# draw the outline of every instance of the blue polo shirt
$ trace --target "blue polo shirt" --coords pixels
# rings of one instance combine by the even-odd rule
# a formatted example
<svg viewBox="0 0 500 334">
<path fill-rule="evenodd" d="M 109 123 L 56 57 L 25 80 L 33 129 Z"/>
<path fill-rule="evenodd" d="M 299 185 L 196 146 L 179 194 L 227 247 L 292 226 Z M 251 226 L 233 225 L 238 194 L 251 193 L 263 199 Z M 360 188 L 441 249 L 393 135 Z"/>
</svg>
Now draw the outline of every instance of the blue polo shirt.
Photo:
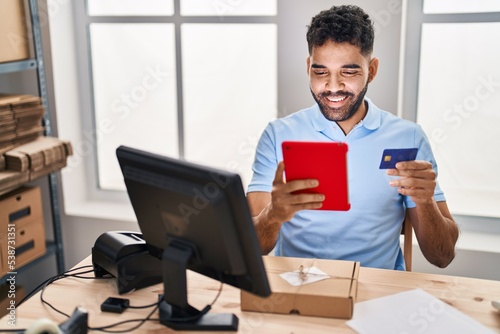
<svg viewBox="0 0 500 334">
<path fill-rule="evenodd" d="M 253 177 L 248 187 L 248 192 L 271 192 L 277 165 L 282 159 L 281 143 L 286 140 L 303 141 L 325 141 L 344 142 L 348 144 L 348 182 L 351 207 L 349 211 L 304 210 L 297 212 L 293 218 L 282 225 L 275 249 L 275 255 L 282 256 L 359 261 L 362 266 L 401 270 L 405 269 L 400 243 L 401 224 L 404 219 L 406 208 L 412 208 L 416 206 L 410 198 L 399 194 L 397 188 L 388 186 L 391 176 L 379 168 L 383 150 L 387 148 L 419 148 L 417 159 L 431 162 L 436 173 L 437 167 L 427 138 L 420 126 L 414 123 L 400 118 L 375 106 L 369 99 L 364 99 L 368 104 L 368 110 L 365 118 L 354 127 L 346 136 L 337 123 L 326 119 L 321 112 L 317 104 L 311 107 L 271 122 L 266 127 L 259 141 L 253 166 Z M 444 201 L 445 197 L 438 184 L 434 196 L 436 201 Z"/>
</svg>

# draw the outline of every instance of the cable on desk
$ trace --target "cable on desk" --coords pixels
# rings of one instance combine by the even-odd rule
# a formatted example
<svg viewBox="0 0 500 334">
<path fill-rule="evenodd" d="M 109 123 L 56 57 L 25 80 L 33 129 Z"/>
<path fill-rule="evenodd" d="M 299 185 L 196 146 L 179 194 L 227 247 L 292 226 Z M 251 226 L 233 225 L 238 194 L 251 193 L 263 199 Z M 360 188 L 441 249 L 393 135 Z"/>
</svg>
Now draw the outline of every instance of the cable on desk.
<svg viewBox="0 0 500 334">
<path fill-rule="evenodd" d="M 154 306 L 156 307 L 150 312 L 146 318 L 142 319 L 132 319 L 123 321 L 113 324 L 107 326 L 97 327 L 89 327 L 90 330 L 94 330 L 99 331 L 110 333 L 124 333 L 132 331 L 138 328 L 143 325 L 147 321 L 159 321 L 159 318 L 150 318 L 157 310 L 159 306 L 159 302 L 150 305 L 140 306 L 129 306 L 129 308 L 144 308 Z M 179 322 L 183 322 L 196 321 L 209 312 L 209 311 L 218 299 L 222 291 L 223 285 L 222 279 L 219 290 L 217 294 L 212 302 L 200 311 L 200 313 L 194 316 L 185 318 L 178 318 L 170 319 L 173 321 Z M 109 330 L 111 328 L 128 323 L 139 321 L 141 322 L 133 327 L 129 329 L 125 330 Z"/>
<path fill-rule="evenodd" d="M 123 333 L 132 331 L 138 328 L 147 321 L 148 321 L 157 309 L 159 304 L 157 303 L 147 305 L 139 306 L 130 306 L 130 308 L 146 308 L 155 307 L 146 318 L 140 319 L 131 319 L 117 323 L 101 327 L 92 327 L 88 326 L 88 330 L 94 330 L 112 333 Z M 94 270 L 88 270 L 71 274 L 69 273 L 79 270 L 92 267 L 92 265 L 88 265 L 72 269 L 60 275 L 54 276 L 44 282 L 41 292 L 40 296 L 41 302 L 48 306 L 56 312 L 65 316 L 69 318 L 71 316 L 58 309 L 51 304 L 44 298 L 44 294 L 46 287 L 56 281 L 64 278 L 71 277 L 83 279 L 101 279 L 103 278 L 96 277 L 80 276 L 83 274 L 90 273 Z M 131 322 L 140 322 L 140 323 L 131 328 L 124 330 L 120 330 L 114 331 L 108 329 L 114 327 Z M 112 278 L 111 276 L 107 278 Z"/>
<path fill-rule="evenodd" d="M 199 313 L 195 315 L 190 317 L 178 318 L 170 318 L 169 320 L 173 322 L 189 322 L 198 320 L 210 311 L 212 307 L 218 299 L 222 291 L 223 286 L 223 282 L 222 278 L 219 277 L 220 281 L 220 286 L 218 292 L 213 301 L 202 309 Z"/>
<path fill-rule="evenodd" d="M 151 318 L 152 316 L 157 310 L 159 306 L 159 301 L 152 304 L 139 306 L 129 306 L 129 308 L 140 309 L 155 307 L 144 319 L 131 319 L 100 327 L 94 327 L 88 326 L 89 331 L 90 330 L 100 331 L 108 333 L 126 333 L 137 329 L 147 321 L 158 321 L 161 319 L 155 318 Z M 71 316 L 61 311 L 45 300 L 43 296 L 46 288 L 52 283 L 64 278 L 71 277 L 82 279 L 96 279 L 109 278 L 107 277 L 103 277 L 101 278 L 97 277 L 79 276 L 94 271 L 90 270 L 75 273 L 71 273 L 75 271 L 92 267 L 92 265 L 88 265 L 68 270 L 62 274 L 51 277 L 39 285 L 34 291 L 36 292 L 41 287 L 40 299 L 42 303 L 47 305 L 56 312 L 69 318 Z M 212 302 L 201 310 L 200 313 L 194 316 L 185 318 L 177 318 L 171 319 L 172 321 L 183 322 L 195 321 L 207 314 L 218 299 L 222 291 L 224 281 L 220 280 L 220 287 L 217 294 Z M 130 328 L 123 330 L 111 330 L 111 328 L 134 322 L 139 322 L 138 324 Z M 17 329 L 13 330 L 9 329 L 0 329 L 1 332 L 12 333 L 24 333 L 27 329 Z M 25 301 L 27 298 L 32 296 L 34 292 L 32 292 L 25 297 L 21 302 Z"/>
<path fill-rule="evenodd" d="M 74 274 L 70 274 L 68 273 L 76 270 L 83 269 L 90 266 L 83 266 L 85 267 L 81 267 L 70 270 L 60 275 L 53 276 L 52 278 L 47 280 L 45 284 L 43 286 L 41 290 L 40 298 L 41 302 L 45 304 L 58 313 L 67 317 L 68 319 L 71 316 L 61 311 L 56 308 L 51 304 L 44 299 L 44 295 L 46 287 L 56 281 L 67 277 L 70 277 L 83 278 L 78 276 L 79 275 L 91 272 L 93 272 L 93 270 L 89 270 L 82 272 L 81 272 Z"/>
<path fill-rule="evenodd" d="M 143 325 L 147 321 L 159 321 L 159 318 L 150 318 L 157 310 L 159 306 L 159 302 L 150 305 L 140 306 L 129 306 L 129 308 L 145 308 L 153 306 L 156 306 L 145 319 L 131 319 L 123 321 L 113 324 L 105 326 L 99 327 L 89 327 L 90 330 L 94 330 L 99 331 L 110 333 L 126 333 L 134 330 L 138 328 Z M 209 312 L 209 311 L 218 299 L 222 291 L 223 285 L 222 279 L 219 290 L 217 294 L 212 302 L 201 310 L 200 313 L 194 316 L 185 318 L 174 318 L 170 320 L 178 322 L 183 322 L 196 321 Z M 140 323 L 133 327 L 129 329 L 125 330 L 118 330 L 114 331 L 109 329 L 117 326 L 136 321 L 140 321 Z"/>
<path fill-rule="evenodd" d="M 89 325 L 88 329 L 91 330 L 100 331 L 108 333 L 127 333 L 139 328 L 141 326 L 147 321 L 154 320 L 160 320 L 158 319 L 152 319 L 151 316 L 157 311 L 158 307 L 158 303 L 152 304 L 156 306 L 148 315 L 146 318 L 142 319 L 131 319 L 104 326 L 100 327 L 90 327 Z M 116 326 L 122 325 L 127 323 L 131 323 L 132 322 L 139 322 L 139 324 L 135 325 L 135 326 L 125 330 L 109 330 L 109 328 L 118 327 Z"/>
<path fill-rule="evenodd" d="M 155 303 L 147 305 L 139 306 L 135 306 L 129 305 L 129 307 L 127 308 L 136 309 L 141 309 L 153 307 L 158 305 L 158 302 L 155 302 Z"/>
<path fill-rule="evenodd" d="M 94 277 L 80 277 L 76 276 L 82 274 L 91 272 L 94 270 L 89 270 L 84 272 L 80 272 L 75 274 L 68 274 L 70 273 L 79 270 L 87 268 L 92 268 L 92 265 L 87 265 L 76 268 L 71 269 L 67 271 L 62 274 L 53 276 L 47 279 L 41 283 L 21 300 L 17 305 L 20 305 L 35 294 L 42 288 L 42 294 L 46 286 L 55 281 L 62 278 L 71 276 L 79 278 L 92 278 Z M 0 329 L 0 332 L 5 333 L 23 333 L 28 329 Z M 56 309 L 52 305 L 48 304 L 50 303 L 44 302 L 52 308 L 57 312 L 62 314 L 68 317 L 70 316 Z M 96 279 L 102 279 L 100 278 L 94 278 Z"/>
<path fill-rule="evenodd" d="M 35 294 L 44 286 L 45 286 L 48 281 L 52 280 L 56 277 L 63 275 L 64 275 L 73 271 L 82 269 L 86 268 L 90 268 L 93 266 L 91 265 L 85 265 L 87 266 L 82 266 L 77 268 L 71 269 L 67 271 L 60 275 L 56 275 L 51 277 L 47 279 L 41 283 L 34 289 L 28 294 L 23 298 L 21 300 L 18 304 L 18 306 L 22 304 L 25 301 L 30 298 Z M 107 279 L 107 277 L 94 277 L 87 277 L 85 278 L 103 279 Z M 79 274 L 83 274 L 81 273 L 76 273 Z"/>
</svg>

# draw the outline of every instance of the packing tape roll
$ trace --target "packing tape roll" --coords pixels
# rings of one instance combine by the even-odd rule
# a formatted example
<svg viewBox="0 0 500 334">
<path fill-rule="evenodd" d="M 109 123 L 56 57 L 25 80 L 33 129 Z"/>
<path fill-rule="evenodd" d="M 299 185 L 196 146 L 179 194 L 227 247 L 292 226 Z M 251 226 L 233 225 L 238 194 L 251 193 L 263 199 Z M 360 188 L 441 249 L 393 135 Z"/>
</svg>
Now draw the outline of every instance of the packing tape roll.
<svg viewBox="0 0 500 334">
<path fill-rule="evenodd" d="M 26 330 L 25 334 L 39 334 L 43 333 L 52 334 L 63 334 L 62 332 L 56 323 L 46 318 L 42 318 L 37 320 Z"/>
</svg>

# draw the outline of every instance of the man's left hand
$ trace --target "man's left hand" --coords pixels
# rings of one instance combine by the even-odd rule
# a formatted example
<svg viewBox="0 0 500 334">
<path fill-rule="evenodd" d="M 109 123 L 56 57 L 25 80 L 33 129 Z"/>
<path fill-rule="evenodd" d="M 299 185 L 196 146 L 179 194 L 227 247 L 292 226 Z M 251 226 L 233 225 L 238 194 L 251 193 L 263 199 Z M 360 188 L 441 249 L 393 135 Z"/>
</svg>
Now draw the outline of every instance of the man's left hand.
<svg viewBox="0 0 500 334">
<path fill-rule="evenodd" d="M 388 169 L 386 174 L 393 176 L 400 176 L 400 179 L 390 180 L 390 186 L 394 187 L 398 187 L 398 192 L 403 195 L 408 196 L 416 203 L 430 203 L 433 199 L 436 182 L 436 172 L 432 169 L 432 164 L 426 161 L 417 160 L 415 161 L 410 161 L 398 162 L 395 169 Z"/>
</svg>

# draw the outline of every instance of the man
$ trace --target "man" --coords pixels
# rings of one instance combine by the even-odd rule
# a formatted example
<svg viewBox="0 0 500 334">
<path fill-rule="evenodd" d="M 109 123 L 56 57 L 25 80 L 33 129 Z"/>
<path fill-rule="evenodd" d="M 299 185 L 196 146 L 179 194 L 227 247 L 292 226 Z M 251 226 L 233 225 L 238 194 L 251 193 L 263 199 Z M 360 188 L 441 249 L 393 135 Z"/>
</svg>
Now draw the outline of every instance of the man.
<svg viewBox="0 0 500 334">
<path fill-rule="evenodd" d="M 363 10 L 355 6 L 335 6 L 314 16 L 306 34 L 310 52 L 307 62 L 311 93 L 317 103 L 313 106 L 272 122 L 268 125 L 259 141 L 253 168 L 254 173 L 247 196 L 263 253 L 267 254 L 275 248 L 275 255 L 360 261 L 362 266 L 404 270 L 404 260 L 399 244 L 401 225 L 407 210 L 422 252 L 429 262 L 439 267 L 445 267 L 452 261 L 459 232 L 446 204 L 444 195 L 436 181 L 437 167 L 428 141 L 420 126 L 381 110 L 365 97 L 368 85 L 376 76 L 379 62 L 377 58 L 372 58 L 374 34 L 371 20 Z M 349 192 L 351 207 L 349 211 L 312 210 L 321 207 L 324 194 L 293 194 L 296 190 L 316 187 L 318 181 L 311 179 L 286 182 L 284 178 L 284 165 L 282 161 L 281 143 L 286 140 L 305 141 L 339 141 L 348 143 Z M 398 162 L 396 169 L 382 170 L 378 169 L 383 150 L 387 148 L 419 147 L 417 161 Z"/>
</svg>

